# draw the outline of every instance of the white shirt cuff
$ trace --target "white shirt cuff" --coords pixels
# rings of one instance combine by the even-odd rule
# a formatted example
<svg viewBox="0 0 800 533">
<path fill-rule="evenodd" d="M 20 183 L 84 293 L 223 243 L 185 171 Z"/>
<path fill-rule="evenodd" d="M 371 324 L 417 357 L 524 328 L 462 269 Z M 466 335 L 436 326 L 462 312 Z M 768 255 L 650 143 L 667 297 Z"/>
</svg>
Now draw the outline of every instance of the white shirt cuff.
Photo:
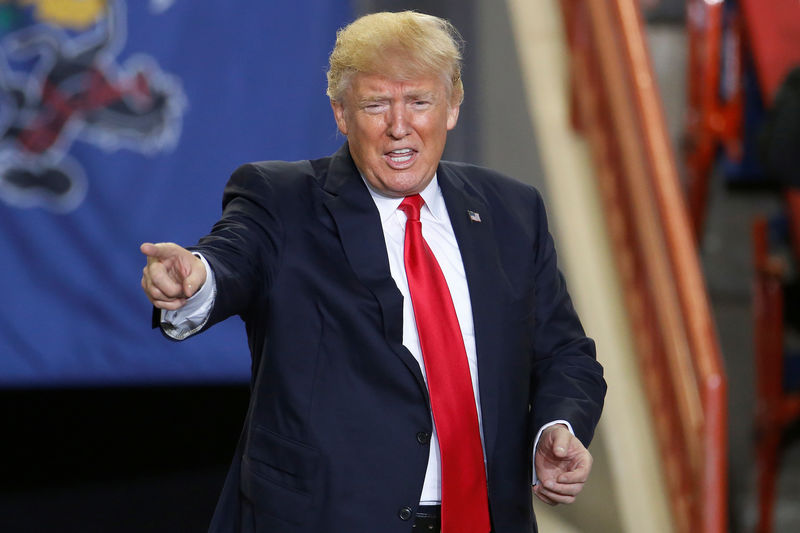
<svg viewBox="0 0 800 533">
<path fill-rule="evenodd" d="M 569 431 L 573 436 L 575 435 L 573 429 L 571 425 L 568 421 L 564 420 L 555 420 L 544 425 L 540 428 L 538 432 L 534 441 L 533 454 L 533 467 L 532 471 L 533 471 L 532 485 L 538 484 L 538 477 L 536 473 L 535 460 L 535 456 L 538 445 L 538 443 L 543 432 L 547 428 L 557 424 L 562 424 L 566 426 Z"/>
<path fill-rule="evenodd" d="M 193 254 L 201 260 L 206 270 L 206 281 L 196 293 L 190 297 L 182 307 L 176 310 L 162 310 L 160 320 L 162 329 L 166 335 L 177 340 L 182 340 L 202 329 L 209 317 L 215 300 L 216 292 L 216 284 L 213 271 L 204 256 L 197 252 Z"/>
</svg>

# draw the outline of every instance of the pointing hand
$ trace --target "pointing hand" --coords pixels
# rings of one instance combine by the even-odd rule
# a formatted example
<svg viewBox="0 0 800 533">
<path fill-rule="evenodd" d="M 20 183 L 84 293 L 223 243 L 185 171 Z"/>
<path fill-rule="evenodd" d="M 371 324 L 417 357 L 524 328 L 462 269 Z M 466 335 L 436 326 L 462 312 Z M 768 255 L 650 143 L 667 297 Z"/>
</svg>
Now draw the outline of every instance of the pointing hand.
<svg viewBox="0 0 800 533">
<path fill-rule="evenodd" d="M 183 306 L 188 298 L 195 294 L 206 281 L 206 271 L 203 262 L 189 251 L 175 243 L 143 243 L 140 248 L 141 252 L 147 256 L 147 263 L 143 270 L 141 285 L 145 293 L 154 306 L 161 309 L 174 310 Z"/>
</svg>

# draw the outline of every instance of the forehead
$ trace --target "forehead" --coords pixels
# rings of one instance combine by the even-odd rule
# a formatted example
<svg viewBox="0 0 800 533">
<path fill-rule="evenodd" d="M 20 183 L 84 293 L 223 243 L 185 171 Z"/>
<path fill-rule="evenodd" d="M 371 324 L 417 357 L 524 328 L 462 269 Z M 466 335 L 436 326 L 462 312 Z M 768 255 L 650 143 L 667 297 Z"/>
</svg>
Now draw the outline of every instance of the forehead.
<svg viewBox="0 0 800 533">
<path fill-rule="evenodd" d="M 406 79 L 399 79 L 380 74 L 359 72 L 354 74 L 351 80 L 349 91 L 356 99 L 375 96 L 396 96 L 413 95 L 422 93 L 443 94 L 447 92 L 447 86 L 442 77 L 431 75 L 419 75 Z"/>
</svg>

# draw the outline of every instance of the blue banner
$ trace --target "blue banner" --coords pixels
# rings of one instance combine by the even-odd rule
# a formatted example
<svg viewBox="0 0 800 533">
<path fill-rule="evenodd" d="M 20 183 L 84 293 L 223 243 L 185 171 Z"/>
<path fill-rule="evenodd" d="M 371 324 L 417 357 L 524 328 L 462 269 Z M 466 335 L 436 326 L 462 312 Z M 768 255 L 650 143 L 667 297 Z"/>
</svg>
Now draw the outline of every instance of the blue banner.
<svg viewBox="0 0 800 533">
<path fill-rule="evenodd" d="M 150 328 L 150 306 L 138 284 L 145 259 L 137 249 L 142 241 L 170 241 L 188 245 L 207 232 L 220 213 L 222 188 L 231 172 L 243 162 L 267 159 L 301 159 L 326 155 L 341 145 L 325 92 L 325 69 L 336 31 L 353 16 L 346 0 L 245 1 L 223 0 L 20 0 L 0 2 L 0 292 L 0 386 L 52 386 L 241 381 L 249 376 L 249 358 L 242 321 L 234 318 L 185 343 L 172 343 Z"/>
</svg>

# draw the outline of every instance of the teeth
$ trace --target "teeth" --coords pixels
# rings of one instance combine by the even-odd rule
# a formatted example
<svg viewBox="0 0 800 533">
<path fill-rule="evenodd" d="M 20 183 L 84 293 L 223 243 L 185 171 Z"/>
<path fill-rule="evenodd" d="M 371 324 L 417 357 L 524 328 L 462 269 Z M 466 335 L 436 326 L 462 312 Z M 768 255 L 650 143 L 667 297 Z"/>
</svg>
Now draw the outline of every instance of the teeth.
<svg viewBox="0 0 800 533">
<path fill-rule="evenodd" d="M 390 152 L 390 158 L 393 162 L 400 163 L 406 162 L 410 160 L 412 156 L 412 150 L 409 148 L 400 149 L 394 150 Z"/>
</svg>

